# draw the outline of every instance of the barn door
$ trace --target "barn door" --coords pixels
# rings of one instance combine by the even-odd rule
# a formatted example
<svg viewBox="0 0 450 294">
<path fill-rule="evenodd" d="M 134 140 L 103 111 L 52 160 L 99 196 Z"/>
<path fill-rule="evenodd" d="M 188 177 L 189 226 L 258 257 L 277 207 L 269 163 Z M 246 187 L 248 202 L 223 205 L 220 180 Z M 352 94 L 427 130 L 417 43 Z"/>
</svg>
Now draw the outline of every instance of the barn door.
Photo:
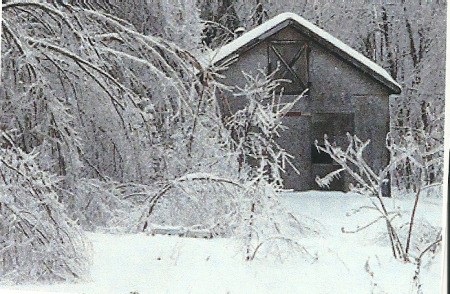
<svg viewBox="0 0 450 294">
<path fill-rule="evenodd" d="M 307 114 L 298 112 L 289 112 L 283 119 L 283 125 L 289 127 L 280 134 L 279 143 L 292 157 L 291 161 L 299 173 L 298 173 L 290 166 L 286 166 L 283 176 L 284 182 L 284 187 L 287 189 L 293 189 L 296 191 L 302 191 L 311 189 L 312 185 L 311 178 L 310 136 L 311 124 L 311 116 Z"/>
<path fill-rule="evenodd" d="M 319 145 L 324 146 L 324 135 L 326 134 L 330 143 L 339 146 L 346 146 L 348 143 L 347 133 L 354 134 L 354 113 L 315 113 L 312 118 L 312 128 L 311 132 L 312 140 L 317 140 Z M 317 176 L 322 177 L 340 168 L 340 165 L 335 162 L 327 153 L 319 152 L 313 143 L 311 146 L 311 156 L 313 177 Z M 346 177 L 344 173 L 339 177 L 335 178 L 327 188 L 322 188 L 315 184 L 315 189 L 323 190 L 344 191 L 346 190 Z"/>
<path fill-rule="evenodd" d="M 284 89 L 283 93 L 289 95 L 289 94 L 296 95 L 301 94 L 304 90 L 308 88 L 309 79 L 308 68 L 308 57 L 309 51 L 308 44 L 303 41 L 280 40 L 269 41 L 268 50 L 268 56 L 269 60 L 268 65 L 269 73 L 275 72 L 274 77 L 276 79 L 283 79 L 291 81 L 289 82 L 285 82 L 281 85 Z"/>
</svg>

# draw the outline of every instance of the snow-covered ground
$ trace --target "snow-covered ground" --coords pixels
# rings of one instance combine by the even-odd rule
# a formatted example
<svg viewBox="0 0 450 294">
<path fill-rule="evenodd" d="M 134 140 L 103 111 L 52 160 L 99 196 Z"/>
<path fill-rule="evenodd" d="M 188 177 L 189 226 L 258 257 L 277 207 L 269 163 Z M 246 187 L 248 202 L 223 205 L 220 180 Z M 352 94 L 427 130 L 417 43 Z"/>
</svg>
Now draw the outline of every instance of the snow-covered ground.
<svg viewBox="0 0 450 294">
<path fill-rule="evenodd" d="M 320 236 L 304 238 L 303 243 L 311 254 L 317 254 L 316 261 L 298 255 L 282 261 L 261 258 L 251 262 L 244 261 L 236 241 L 229 239 L 196 239 L 167 236 L 88 234 L 93 243 L 94 257 L 90 281 L 78 284 L 26 285 L 10 287 L 0 285 L 0 293 L 20 290 L 47 291 L 64 293 L 218 293 L 410 293 L 415 266 L 408 264 L 403 264 L 392 259 L 389 245 L 379 241 L 379 235 L 383 230 L 383 223 L 377 224 L 359 233 L 342 233 L 341 228 L 351 230 L 368 223 L 375 218 L 368 217 L 368 211 L 347 215 L 354 209 L 369 204 L 368 200 L 361 196 L 336 192 L 307 192 L 303 193 L 289 193 L 284 196 L 283 202 L 300 220 L 316 219 L 316 228 L 320 230 Z M 439 259 L 430 264 L 426 264 L 422 267 L 421 278 L 423 293 L 440 293 L 440 279 L 441 263 Z M 442 200 L 435 198 L 423 198 L 418 207 L 418 219 L 426 219 L 431 225 L 440 226 L 442 213 Z M 398 206 L 405 210 L 403 217 L 407 220 L 413 201 L 407 198 L 400 200 L 388 200 L 389 207 Z"/>
</svg>

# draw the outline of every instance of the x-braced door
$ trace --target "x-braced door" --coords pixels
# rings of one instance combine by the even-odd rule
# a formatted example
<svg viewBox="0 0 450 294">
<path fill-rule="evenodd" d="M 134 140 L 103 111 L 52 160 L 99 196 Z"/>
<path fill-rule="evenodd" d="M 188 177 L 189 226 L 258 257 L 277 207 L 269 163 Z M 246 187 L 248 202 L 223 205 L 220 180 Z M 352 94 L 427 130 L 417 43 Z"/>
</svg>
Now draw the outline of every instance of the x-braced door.
<svg viewBox="0 0 450 294">
<path fill-rule="evenodd" d="M 274 40 L 269 42 L 268 49 L 268 56 L 269 60 L 268 65 L 269 73 L 274 73 L 274 79 L 282 79 L 290 81 L 288 82 L 282 82 L 281 85 L 284 89 L 284 94 L 291 95 L 301 94 L 304 90 L 308 88 L 309 78 L 309 62 L 308 58 L 309 50 L 308 45 L 305 41 L 287 40 Z"/>
</svg>

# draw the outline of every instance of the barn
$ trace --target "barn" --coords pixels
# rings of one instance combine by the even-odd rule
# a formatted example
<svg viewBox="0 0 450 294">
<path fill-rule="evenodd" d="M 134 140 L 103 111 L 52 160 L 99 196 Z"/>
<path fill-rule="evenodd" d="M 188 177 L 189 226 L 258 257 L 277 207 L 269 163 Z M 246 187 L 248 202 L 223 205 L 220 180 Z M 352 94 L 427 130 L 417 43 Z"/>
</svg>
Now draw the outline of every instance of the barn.
<svg viewBox="0 0 450 294">
<path fill-rule="evenodd" d="M 243 72 L 253 74 L 259 69 L 270 73 L 276 68 L 275 78 L 289 79 L 292 82 L 282 84 L 284 91 L 283 100 L 288 101 L 295 98 L 307 88 L 308 94 L 296 104 L 286 116 L 283 123 L 289 128 L 281 134 L 279 144 L 294 156 L 293 163 L 301 173 L 295 173 L 293 169 L 288 167 L 283 177 L 285 188 L 299 191 L 319 189 L 315 181 L 316 176 L 322 176 L 336 169 L 336 164 L 325 153 L 319 153 L 314 145 L 316 139 L 323 142 L 324 134 L 341 146 L 347 146 L 346 132 L 356 135 L 363 140 L 370 139 L 371 143 L 366 152 L 366 160 L 376 170 L 386 165 L 389 159 L 389 153 L 385 145 L 386 134 L 389 130 L 389 96 L 401 92 L 400 86 L 383 68 L 313 24 L 293 13 L 283 13 L 249 31 L 222 47 L 215 50 L 211 58 L 213 64 L 219 65 L 234 59 L 223 72 L 224 78 L 223 82 L 231 88 L 243 87 Z M 236 97 L 231 90 L 224 95 L 229 109 L 224 109 L 225 115 L 237 110 L 242 104 L 241 97 Z M 344 176 L 332 183 L 330 190 L 347 190 L 350 180 L 348 176 Z"/>
</svg>

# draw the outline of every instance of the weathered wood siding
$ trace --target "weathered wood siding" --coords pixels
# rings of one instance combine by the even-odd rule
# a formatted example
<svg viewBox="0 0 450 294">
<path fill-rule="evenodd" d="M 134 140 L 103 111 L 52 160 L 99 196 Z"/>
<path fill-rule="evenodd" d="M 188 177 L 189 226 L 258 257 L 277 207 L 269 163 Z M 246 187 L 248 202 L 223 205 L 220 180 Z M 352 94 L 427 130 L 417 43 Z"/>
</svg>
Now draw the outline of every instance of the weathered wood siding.
<svg viewBox="0 0 450 294">
<path fill-rule="evenodd" d="M 309 95 L 298 103 L 292 111 L 311 113 L 311 116 L 291 117 L 285 118 L 285 124 L 290 128 L 281 135 L 280 142 L 295 158 L 294 163 L 300 171 L 300 175 L 296 174 L 289 168 L 284 178 L 286 187 L 300 191 L 318 188 L 314 180 L 317 175 L 321 176 L 337 167 L 329 164 L 311 164 L 311 147 L 315 139 L 321 140 L 323 136 L 316 138 L 318 132 L 311 129 L 316 115 L 322 113 L 349 113 L 354 115 L 354 134 L 364 140 L 370 139 L 371 143 L 366 153 L 366 159 L 377 171 L 387 163 L 389 155 L 385 145 L 385 138 L 389 128 L 389 90 L 383 85 L 367 74 L 340 58 L 340 57 L 291 27 L 287 27 L 239 56 L 238 60 L 229 67 L 224 73 L 226 77 L 224 83 L 231 86 L 242 86 L 245 81 L 242 75 L 242 71 L 255 75 L 258 69 L 267 71 L 268 61 L 268 52 L 267 48 L 270 40 L 307 40 L 310 48 L 309 57 Z M 243 100 L 238 97 L 233 97 L 232 93 L 227 93 L 226 95 L 231 107 L 231 111 L 235 111 L 243 106 Z M 349 179 L 342 179 L 341 184 L 337 182 L 330 188 L 334 190 L 346 190 Z M 344 147 L 347 145 L 345 135 L 335 136 L 336 142 Z M 293 96 L 283 96 L 285 101 L 295 98 Z M 333 120 L 328 123 L 333 124 Z"/>
</svg>

